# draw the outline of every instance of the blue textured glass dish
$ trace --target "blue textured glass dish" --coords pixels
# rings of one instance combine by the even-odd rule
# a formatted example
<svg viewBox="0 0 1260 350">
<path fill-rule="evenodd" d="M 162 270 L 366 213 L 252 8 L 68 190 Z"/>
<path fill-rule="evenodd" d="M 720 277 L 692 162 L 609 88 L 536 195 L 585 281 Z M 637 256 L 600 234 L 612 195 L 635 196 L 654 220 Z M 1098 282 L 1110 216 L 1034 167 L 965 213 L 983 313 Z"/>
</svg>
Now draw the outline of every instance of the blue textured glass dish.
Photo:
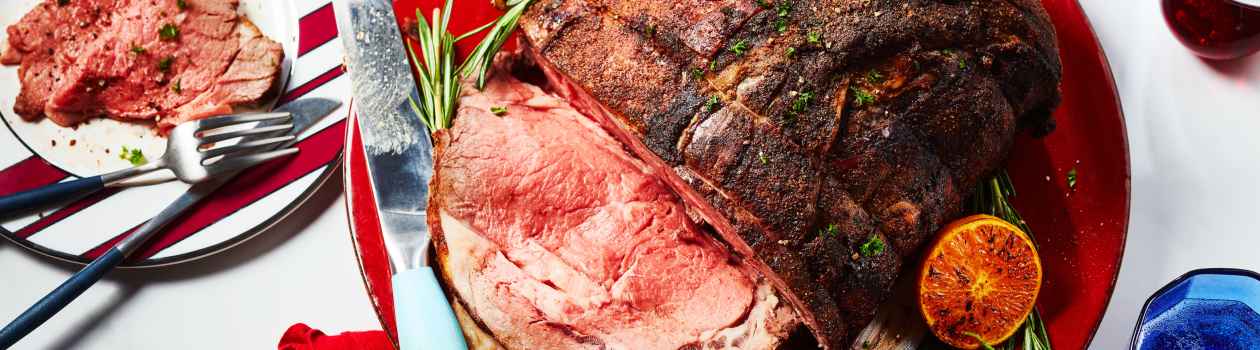
<svg viewBox="0 0 1260 350">
<path fill-rule="evenodd" d="M 1216 349 L 1260 349 L 1260 289 L 1260 274 L 1248 270 L 1215 268 L 1191 271 L 1166 285 L 1148 299 L 1138 320 L 1131 343 L 1131 349 L 1145 350 Z"/>
</svg>

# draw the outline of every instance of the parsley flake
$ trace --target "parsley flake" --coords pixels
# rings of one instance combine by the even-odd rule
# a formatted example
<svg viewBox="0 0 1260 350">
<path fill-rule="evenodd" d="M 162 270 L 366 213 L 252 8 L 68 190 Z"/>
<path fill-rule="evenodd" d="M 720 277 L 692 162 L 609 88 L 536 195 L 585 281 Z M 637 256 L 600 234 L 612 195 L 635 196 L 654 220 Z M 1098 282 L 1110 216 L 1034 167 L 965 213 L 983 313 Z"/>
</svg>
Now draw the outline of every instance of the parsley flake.
<svg viewBox="0 0 1260 350">
<path fill-rule="evenodd" d="M 179 29 L 173 24 L 167 23 L 160 28 L 159 33 L 159 38 L 162 40 L 172 40 L 176 39 L 179 35 Z"/>
<path fill-rule="evenodd" d="M 875 69 L 870 69 L 866 74 L 866 80 L 868 83 L 877 84 L 883 82 L 884 78 L 883 74 L 879 72 L 879 71 Z"/>
<path fill-rule="evenodd" d="M 176 93 L 177 94 L 181 93 L 182 89 L 181 84 L 179 80 L 175 80 L 177 81 L 174 81 L 171 87 L 172 92 Z"/>
<path fill-rule="evenodd" d="M 158 62 L 157 67 L 161 72 L 169 72 L 170 69 L 174 61 L 174 56 L 168 56 L 163 58 Z"/>
<path fill-rule="evenodd" d="M 746 40 L 739 40 L 731 46 L 728 50 L 733 53 L 740 56 L 744 55 L 748 48 L 748 44 L 747 44 Z"/>
<path fill-rule="evenodd" d="M 500 116 L 505 115 L 508 111 L 506 107 L 502 106 L 492 106 L 490 109 L 491 113 L 495 115 Z"/>
<path fill-rule="evenodd" d="M 70 1 L 68 0 L 58 0 L 57 3 L 60 6 L 65 6 L 65 5 L 69 4 Z"/>
<path fill-rule="evenodd" d="M 691 73 L 694 79 L 697 80 L 703 78 L 704 74 L 704 70 L 700 68 L 692 68 Z"/>
<path fill-rule="evenodd" d="M 758 151 L 758 158 L 762 165 L 768 164 L 768 159 L 762 151 Z"/>
<path fill-rule="evenodd" d="M 783 33 L 787 31 L 788 27 L 787 19 L 785 17 L 781 17 L 774 20 L 773 24 L 775 28 L 779 33 Z"/>
<path fill-rule="evenodd" d="M 132 53 L 137 54 L 137 55 L 146 53 L 147 51 L 145 48 L 138 45 L 133 45 L 130 50 Z"/>
<path fill-rule="evenodd" d="M 771 8 L 772 4 L 767 0 L 757 0 L 757 2 L 758 6 L 764 9 L 768 9 Z"/>
<path fill-rule="evenodd" d="M 713 94 L 708 100 L 705 105 L 706 110 L 711 113 L 716 111 L 720 103 L 719 97 Z"/>
<path fill-rule="evenodd" d="M 130 149 L 126 146 L 122 146 L 122 151 L 119 155 L 120 159 L 126 160 L 134 166 L 137 166 L 145 164 L 148 162 L 142 151 L 139 149 Z"/>
<path fill-rule="evenodd" d="M 777 16 L 781 18 L 788 16 L 792 8 L 790 3 L 786 0 L 781 1 L 777 7 Z"/>
<path fill-rule="evenodd" d="M 814 93 L 808 91 L 798 93 L 791 106 L 792 111 L 796 113 L 803 113 L 809 105 L 810 105 L 814 98 Z"/>
<path fill-rule="evenodd" d="M 821 36 L 819 33 L 815 32 L 811 32 L 807 34 L 807 42 L 811 44 L 820 44 L 821 40 Z"/>
<path fill-rule="evenodd" d="M 796 51 L 796 48 L 794 47 L 789 47 L 785 50 L 785 54 L 788 58 L 792 58 L 794 55 Z"/>
<path fill-rule="evenodd" d="M 853 87 L 850 88 L 854 95 L 854 104 L 857 106 L 861 106 L 873 103 L 875 98 L 870 92 L 864 89 Z"/>
<path fill-rule="evenodd" d="M 862 256 L 869 257 L 882 254 L 885 250 L 885 241 L 877 235 L 871 235 L 866 242 L 859 246 L 859 251 Z"/>
<path fill-rule="evenodd" d="M 187 8 L 187 4 L 185 0 L 177 0 L 176 4 L 179 10 L 186 10 Z"/>
<path fill-rule="evenodd" d="M 1066 175 L 1066 182 L 1070 190 L 1075 190 L 1077 182 L 1077 170 L 1074 166 Z"/>
<path fill-rule="evenodd" d="M 833 223 L 828 225 L 819 231 L 819 236 L 823 238 L 830 237 L 834 237 L 838 236 L 839 232 L 839 226 Z"/>
</svg>

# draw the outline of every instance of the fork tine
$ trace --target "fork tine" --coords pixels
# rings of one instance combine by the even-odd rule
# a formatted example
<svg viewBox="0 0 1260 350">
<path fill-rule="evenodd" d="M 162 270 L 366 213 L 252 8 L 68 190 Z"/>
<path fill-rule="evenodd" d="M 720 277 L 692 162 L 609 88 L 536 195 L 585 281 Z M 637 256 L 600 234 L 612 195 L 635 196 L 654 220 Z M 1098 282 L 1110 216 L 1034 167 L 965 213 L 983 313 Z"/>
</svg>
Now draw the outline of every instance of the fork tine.
<svg viewBox="0 0 1260 350">
<path fill-rule="evenodd" d="M 227 115 L 199 120 L 198 131 L 204 131 L 242 123 L 263 121 L 278 120 L 282 119 L 286 121 L 291 118 L 291 114 L 287 112 L 274 112 L 270 113 L 257 113 L 245 114 Z"/>
<path fill-rule="evenodd" d="M 295 147 L 248 155 L 226 157 L 206 166 L 208 172 L 213 175 L 235 170 L 245 169 L 271 160 L 295 154 L 300 150 Z"/>
<path fill-rule="evenodd" d="M 220 147 L 203 151 L 202 159 L 207 159 L 232 153 L 257 151 L 261 148 L 274 145 L 283 142 L 292 140 L 297 137 L 293 135 L 287 135 L 285 136 L 275 137 L 258 140 L 245 141 L 234 145 Z"/>
<path fill-rule="evenodd" d="M 284 124 L 276 125 L 253 128 L 242 130 L 225 131 L 215 132 L 208 132 L 199 137 L 200 144 L 214 143 L 243 136 L 265 134 L 276 132 L 286 132 L 294 127 L 290 122 Z"/>
</svg>

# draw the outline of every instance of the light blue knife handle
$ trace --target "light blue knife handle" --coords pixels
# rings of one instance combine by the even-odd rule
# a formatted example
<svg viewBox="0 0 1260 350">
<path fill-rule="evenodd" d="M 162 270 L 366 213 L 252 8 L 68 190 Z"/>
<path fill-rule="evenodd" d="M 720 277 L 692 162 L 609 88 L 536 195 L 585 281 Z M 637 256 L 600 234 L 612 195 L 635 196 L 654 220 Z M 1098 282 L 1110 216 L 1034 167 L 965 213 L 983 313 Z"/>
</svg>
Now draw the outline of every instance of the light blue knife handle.
<svg viewBox="0 0 1260 350">
<path fill-rule="evenodd" d="M 401 271 L 392 276 L 394 305 L 400 350 L 466 350 L 467 346 L 450 304 L 446 298 L 431 268 L 426 266 L 410 270 Z"/>
</svg>

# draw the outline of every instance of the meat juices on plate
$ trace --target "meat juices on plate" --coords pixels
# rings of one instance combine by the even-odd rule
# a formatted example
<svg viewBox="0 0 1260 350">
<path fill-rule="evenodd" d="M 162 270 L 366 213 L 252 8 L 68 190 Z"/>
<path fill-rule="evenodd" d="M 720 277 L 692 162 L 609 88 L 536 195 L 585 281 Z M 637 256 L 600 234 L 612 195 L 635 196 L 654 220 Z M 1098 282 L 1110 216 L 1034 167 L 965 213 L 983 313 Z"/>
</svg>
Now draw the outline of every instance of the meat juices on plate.
<svg viewBox="0 0 1260 350">
<path fill-rule="evenodd" d="M 958 216 L 963 198 L 1003 163 L 1021 126 L 1049 129 L 1049 112 L 1057 105 L 1060 65 L 1053 27 L 1043 7 L 1035 0 L 980 1 L 862 0 L 776 1 L 540 0 L 520 19 L 527 45 L 559 95 L 590 116 L 641 159 L 740 256 L 745 256 L 796 311 L 824 348 L 848 348 L 889 292 L 903 265 L 942 224 Z M 886 249 L 862 251 L 876 242 Z"/>
<path fill-rule="evenodd" d="M 699 349 L 721 348 L 768 349 L 778 345 L 800 324 L 791 310 L 763 280 L 710 235 L 708 229 L 693 222 L 681 200 L 649 168 L 593 122 L 553 95 L 498 73 L 482 93 L 467 87 L 452 128 L 437 133 L 429 218 L 443 277 L 472 316 L 507 349 Z M 496 107 L 506 107 L 506 113 L 494 114 Z"/>
<path fill-rule="evenodd" d="M 159 129 L 165 130 L 181 122 L 231 112 L 234 107 L 259 103 L 278 81 L 284 54 L 280 44 L 267 38 L 247 19 L 237 15 L 237 0 L 76 0 L 61 4 L 55 0 L 45 0 L 8 29 L 8 44 L 0 60 L 5 65 L 20 64 L 19 76 L 23 85 L 13 109 L 27 121 L 45 117 L 62 126 L 74 126 L 91 118 L 102 117 L 135 121 L 153 121 Z"/>
</svg>

